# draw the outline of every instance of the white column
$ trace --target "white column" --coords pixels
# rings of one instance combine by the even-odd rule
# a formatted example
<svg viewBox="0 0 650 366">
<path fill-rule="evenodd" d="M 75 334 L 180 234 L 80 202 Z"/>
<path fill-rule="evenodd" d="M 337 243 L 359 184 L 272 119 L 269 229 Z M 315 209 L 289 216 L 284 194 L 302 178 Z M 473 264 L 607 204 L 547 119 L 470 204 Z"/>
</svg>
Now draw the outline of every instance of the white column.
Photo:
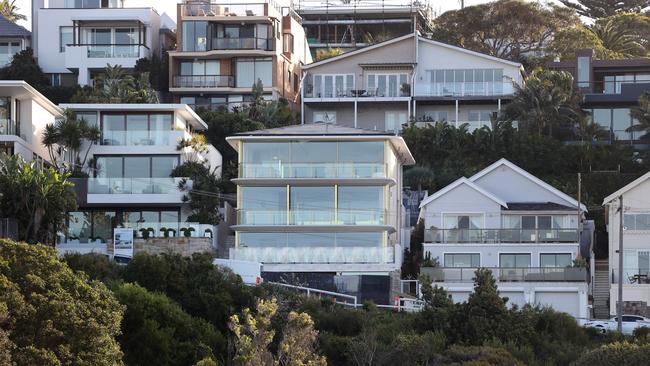
<svg viewBox="0 0 650 366">
<path fill-rule="evenodd" d="M 88 69 L 80 67 L 78 70 L 78 84 L 82 86 L 89 85 L 90 81 L 90 73 Z"/>
<path fill-rule="evenodd" d="M 459 125 L 459 101 L 457 100 L 455 100 L 455 126 L 458 127 Z"/>
<path fill-rule="evenodd" d="M 407 103 L 407 122 L 409 122 L 411 118 L 412 114 L 411 116 L 411 104 L 410 99 Z"/>
<path fill-rule="evenodd" d="M 354 104 L 354 127 L 357 128 L 358 128 L 358 115 L 357 117 L 358 111 L 357 100 L 355 97 Z"/>
<path fill-rule="evenodd" d="M 498 102 L 498 112 L 501 112 L 501 100 L 499 97 Z"/>
</svg>

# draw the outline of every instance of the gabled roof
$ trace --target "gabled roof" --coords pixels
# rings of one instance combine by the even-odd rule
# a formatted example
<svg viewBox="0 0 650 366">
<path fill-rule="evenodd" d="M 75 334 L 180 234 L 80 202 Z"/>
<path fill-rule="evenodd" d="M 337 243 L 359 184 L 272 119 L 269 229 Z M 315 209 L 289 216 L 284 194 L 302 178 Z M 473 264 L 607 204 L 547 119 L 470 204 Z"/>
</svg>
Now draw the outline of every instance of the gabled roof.
<svg viewBox="0 0 650 366">
<path fill-rule="evenodd" d="M 581 209 L 586 212 L 587 211 L 586 206 L 576 200 L 570 196 L 557 189 L 526 171 L 508 160 L 504 158 L 502 158 L 469 178 L 473 182 L 474 182 L 501 166 L 505 165 L 524 177 L 562 199 L 568 202 L 576 208 L 579 203 Z"/>
<path fill-rule="evenodd" d="M 31 36 L 31 32 L 23 27 L 12 22 L 5 18 L 4 16 L 0 15 L 0 37 L 21 37 L 23 38 Z"/>
<path fill-rule="evenodd" d="M 466 185 L 481 194 L 497 203 L 504 208 L 508 208 L 507 203 L 492 194 L 488 192 L 465 177 L 462 177 L 457 180 L 431 195 L 422 200 L 419 207 L 421 208 L 440 197 L 446 194 L 457 187 L 461 185 Z"/>
<path fill-rule="evenodd" d="M 53 115 L 58 118 L 63 116 L 63 110 L 56 105 L 25 81 L 21 80 L 0 80 L 0 94 L 8 95 L 18 99 L 30 99 L 34 101 Z"/>
<path fill-rule="evenodd" d="M 444 43 L 423 37 L 419 35 L 419 40 L 430 44 L 442 47 L 469 54 L 475 56 L 503 63 L 508 65 L 517 67 L 521 68 L 523 64 L 515 62 L 497 57 L 474 51 L 464 48 Z"/>
<path fill-rule="evenodd" d="M 620 196 L 634 188 L 640 185 L 650 178 L 650 171 L 628 184 L 618 190 L 605 198 L 602 205 L 605 205 L 616 199 Z"/>
<path fill-rule="evenodd" d="M 355 50 L 351 51 L 332 57 L 319 61 L 303 66 L 302 69 L 305 70 L 318 66 L 343 59 L 351 56 L 366 52 L 371 50 L 389 45 L 413 37 L 415 33 L 411 33 L 405 35 L 372 45 Z"/>
</svg>

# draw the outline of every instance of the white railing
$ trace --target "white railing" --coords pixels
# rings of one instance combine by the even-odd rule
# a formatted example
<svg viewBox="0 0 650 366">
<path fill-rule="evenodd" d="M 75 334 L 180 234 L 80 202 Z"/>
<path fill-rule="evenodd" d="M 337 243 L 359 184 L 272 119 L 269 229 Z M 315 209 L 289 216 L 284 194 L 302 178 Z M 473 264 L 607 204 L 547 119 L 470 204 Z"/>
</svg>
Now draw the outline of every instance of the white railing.
<svg viewBox="0 0 650 366">
<path fill-rule="evenodd" d="M 179 183 L 185 178 L 88 178 L 88 194 L 166 194 L 179 193 Z"/>
<path fill-rule="evenodd" d="M 495 96 L 510 95 L 514 94 L 514 87 L 512 82 L 461 82 L 457 83 L 416 83 L 415 94 L 417 96 L 446 97 L 481 96 Z"/>
<path fill-rule="evenodd" d="M 254 261 L 269 264 L 303 263 L 320 264 L 385 264 L 394 262 L 394 249 L 392 246 L 386 247 L 336 247 L 332 246 L 320 247 L 309 247 L 311 246 L 297 247 L 278 246 L 272 247 L 250 247 L 238 246 L 240 247 L 230 248 L 230 258 L 240 260 Z"/>
</svg>

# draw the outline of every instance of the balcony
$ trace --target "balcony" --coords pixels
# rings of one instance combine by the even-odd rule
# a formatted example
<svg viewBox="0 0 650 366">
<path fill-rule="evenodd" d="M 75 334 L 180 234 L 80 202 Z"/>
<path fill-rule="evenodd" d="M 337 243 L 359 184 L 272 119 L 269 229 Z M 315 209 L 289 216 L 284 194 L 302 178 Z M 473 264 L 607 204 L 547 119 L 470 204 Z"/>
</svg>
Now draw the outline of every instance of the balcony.
<svg viewBox="0 0 650 366">
<path fill-rule="evenodd" d="M 425 243 L 431 243 L 454 244 L 487 244 L 510 243 L 578 243 L 578 229 L 427 229 L 425 232 Z"/>
<path fill-rule="evenodd" d="M 17 131 L 16 124 L 10 119 L 4 118 L 0 118 L 0 135 L 14 135 L 18 136 L 19 135 L 19 131 Z"/>
<path fill-rule="evenodd" d="M 514 87 L 512 82 L 461 82 L 459 83 L 422 83 L 416 84 L 415 92 L 415 96 L 434 97 L 486 97 L 510 95 L 514 94 Z"/>
<path fill-rule="evenodd" d="M 234 77 L 229 75 L 177 75 L 173 77 L 172 86 L 178 88 L 205 88 L 228 87 L 234 87 Z"/>
<path fill-rule="evenodd" d="M 348 179 L 371 178 L 386 178 L 386 165 L 378 163 L 284 163 L 279 161 L 275 163 L 242 163 L 239 167 L 239 178 L 268 179 L 268 178 L 289 179 L 295 178 L 318 179 Z"/>
<path fill-rule="evenodd" d="M 466 125 L 466 127 L 469 132 L 473 132 L 475 130 L 485 127 L 492 128 L 492 121 L 445 121 L 447 124 L 456 128 L 460 128 L 461 126 Z M 423 128 L 429 125 L 434 125 L 440 121 L 418 121 L 413 124 L 418 127 Z"/>
<path fill-rule="evenodd" d="M 222 4 L 200 3 L 194 3 L 188 2 L 183 4 L 182 5 L 182 15 L 190 17 L 214 17 L 257 16 L 261 17 L 267 15 L 265 11 L 266 3 L 226 3 Z"/>
<path fill-rule="evenodd" d="M 333 99 L 340 98 L 357 98 L 361 99 L 368 98 L 387 98 L 410 97 L 410 84 L 404 84 L 398 89 L 379 88 L 361 89 L 357 89 L 350 87 L 320 90 L 314 88 L 312 84 L 307 84 L 306 87 L 304 96 L 307 98 Z"/>
<path fill-rule="evenodd" d="M 109 146 L 176 146 L 177 142 L 182 139 L 191 137 L 187 132 L 183 131 L 155 130 L 148 131 L 148 130 L 107 130 L 102 132 L 102 137 L 100 141 L 100 145 Z"/>
<path fill-rule="evenodd" d="M 87 46 L 87 58 L 140 58 L 140 45 L 131 45 L 109 44 L 92 44 Z"/>
<path fill-rule="evenodd" d="M 623 267 L 623 284 L 628 284 L 643 285 L 650 286 L 650 268 L 628 267 Z M 619 273 L 618 268 L 612 268 L 610 278 L 612 284 L 617 284 L 621 282 L 619 277 Z"/>
<path fill-rule="evenodd" d="M 67 45 L 65 48 L 65 67 L 71 69 L 104 69 L 107 64 L 114 64 L 117 62 L 125 68 L 134 68 L 138 59 L 151 56 L 151 51 L 147 46 L 143 45 L 117 44 L 77 44 L 75 45 Z"/>
<path fill-rule="evenodd" d="M 299 225 L 303 226 L 308 225 L 312 226 L 329 225 L 384 225 L 386 222 L 387 210 L 348 210 L 344 209 L 334 210 L 301 210 L 279 211 L 238 209 L 238 225 L 254 225 L 265 226 L 288 225 Z"/>
<path fill-rule="evenodd" d="M 128 194 L 132 195 L 149 194 L 173 194 L 179 192 L 179 184 L 184 178 L 89 178 L 87 184 L 88 194 Z"/>
<path fill-rule="evenodd" d="M 213 38 L 211 48 L 214 50 L 253 50 L 274 51 L 274 39 L 272 38 Z"/>
<path fill-rule="evenodd" d="M 314 247 L 240 247 L 230 248 L 230 258 L 233 259 L 259 262 L 267 264 L 280 264 L 293 263 L 316 264 L 385 264 L 394 262 L 394 249 L 392 246 L 382 247 L 378 246 L 374 247 L 349 247 L 345 246 L 337 247 L 332 246 Z"/>
<path fill-rule="evenodd" d="M 496 268 L 488 268 L 498 282 L 586 282 L 588 273 L 586 268 L 570 267 L 535 267 L 513 268 L 498 267 Z M 434 282 L 473 282 L 477 268 L 428 267 L 422 267 L 423 273 L 429 274 Z"/>
</svg>

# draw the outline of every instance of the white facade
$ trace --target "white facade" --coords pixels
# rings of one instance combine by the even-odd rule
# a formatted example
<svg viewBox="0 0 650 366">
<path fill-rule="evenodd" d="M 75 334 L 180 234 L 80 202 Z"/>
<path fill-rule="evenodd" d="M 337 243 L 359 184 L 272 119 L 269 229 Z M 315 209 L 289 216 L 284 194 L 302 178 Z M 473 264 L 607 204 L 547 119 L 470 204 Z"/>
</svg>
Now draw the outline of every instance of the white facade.
<svg viewBox="0 0 650 366">
<path fill-rule="evenodd" d="M 580 204 L 580 215 L 577 201 L 504 159 L 502 159 L 469 178 L 462 178 L 423 200 L 420 215 L 425 225 L 424 252 L 438 263 L 438 267 L 422 269 L 431 273 L 435 282 L 448 290 L 456 302 L 465 301 L 472 291 L 474 270 L 480 267 L 490 268 L 497 280 L 501 295 L 509 297 L 511 305 L 515 304 L 520 306 L 526 304 L 549 305 L 557 310 L 566 312 L 577 318 L 587 318 L 589 314 L 587 306 L 587 276 L 585 268 L 573 268 L 573 261 L 579 257 L 580 249 L 578 230 L 578 223 L 585 209 Z"/>
<path fill-rule="evenodd" d="M 501 111 L 502 105 L 510 100 L 514 93 L 514 85 L 522 83 L 522 64 L 505 60 L 431 40 L 415 34 L 411 34 L 308 65 L 303 83 L 303 123 L 325 122 L 355 127 L 398 132 L 406 122 L 414 120 L 422 124 L 443 121 L 459 127 L 465 123 L 470 130 L 490 125 L 490 118 Z"/>
<path fill-rule="evenodd" d="M 47 150 L 42 143 L 42 136 L 46 125 L 54 123 L 56 118 L 62 117 L 63 111 L 24 81 L 0 80 L 0 151 L 13 155 L 19 155 L 27 161 L 34 159 L 46 162 L 50 160 Z"/>
<path fill-rule="evenodd" d="M 619 237 L 620 211 L 619 196 L 623 201 L 623 291 L 623 298 L 624 304 L 639 303 L 638 310 L 642 313 L 647 313 L 646 307 L 650 304 L 650 284 L 648 280 L 650 273 L 650 171 L 606 198 L 603 203 L 607 209 L 607 226 L 609 237 L 609 269 L 611 282 L 610 293 L 610 313 L 615 315 L 617 304 L 619 300 L 618 292 L 619 280 Z"/>
<path fill-rule="evenodd" d="M 126 69 L 133 69 L 138 59 L 148 57 L 157 52 L 159 45 L 160 15 L 152 7 L 143 7 L 144 1 L 135 0 L 113 1 L 88 0 L 84 2 L 64 0 L 51 0 L 46 4 L 46 0 L 34 0 L 33 5 L 33 45 L 38 62 L 45 73 L 52 75 L 53 84 L 90 85 L 92 73 L 101 71 L 108 65 L 120 65 Z M 81 4 L 87 4 L 88 7 L 80 8 Z"/>
<path fill-rule="evenodd" d="M 112 228 L 116 226 L 132 227 L 137 231 L 150 228 L 153 232 L 150 236 L 162 236 L 164 229 L 174 229 L 176 237 L 182 234 L 178 231 L 185 226 L 194 228 L 193 236 L 203 236 L 206 228 L 216 232 L 211 226 L 187 221 L 191 212 L 182 197 L 188 193 L 179 189 L 179 184 L 187 181 L 190 188 L 192 183 L 186 178 L 171 178 L 170 174 L 174 168 L 188 161 L 202 162 L 211 169 L 217 176 L 221 175 L 222 156 L 211 144 L 206 151 L 197 152 L 188 146 L 179 150 L 178 145 L 182 140 L 189 140 L 194 132 L 207 130 L 207 125 L 191 108 L 183 104 L 63 104 L 62 108 L 74 111 L 77 119 L 82 119 L 100 129 L 101 137 L 99 142 L 89 147 L 88 160 L 85 169 L 90 177 L 75 179 L 79 209 L 71 213 L 68 233 L 63 244 L 59 245 L 60 251 L 94 251 L 105 252 L 107 242 L 111 237 Z M 84 153 L 89 146 L 86 141 L 81 149 Z"/>
</svg>

